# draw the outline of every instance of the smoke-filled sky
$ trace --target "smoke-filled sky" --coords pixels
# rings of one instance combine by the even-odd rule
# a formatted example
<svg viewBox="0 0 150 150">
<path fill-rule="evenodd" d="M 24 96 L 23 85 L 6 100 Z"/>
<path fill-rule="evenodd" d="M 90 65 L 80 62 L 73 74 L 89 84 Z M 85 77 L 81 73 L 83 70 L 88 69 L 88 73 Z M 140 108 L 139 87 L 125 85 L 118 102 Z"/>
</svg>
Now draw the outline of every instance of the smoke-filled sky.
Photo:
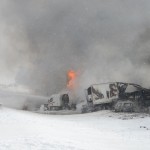
<svg viewBox="0 0 150 150">
<path fill-rule="evenodd" d="M 0 71 L 0 82 L 9 81 L 14 81 L 18 84 L 24 85 L 36 93 L 44 95 L 58 92 L 65 88 L 66 84 L 66 74 L 68 70 L 72 69 L 78 72 L 78 83 L 80 87 L 85 88 L 91 84 L 103 82 L 114 81 L 134 82 L 150 88 L 150 14 L 150 0 L 66 0 L 0 0 Z"/>
</svg>

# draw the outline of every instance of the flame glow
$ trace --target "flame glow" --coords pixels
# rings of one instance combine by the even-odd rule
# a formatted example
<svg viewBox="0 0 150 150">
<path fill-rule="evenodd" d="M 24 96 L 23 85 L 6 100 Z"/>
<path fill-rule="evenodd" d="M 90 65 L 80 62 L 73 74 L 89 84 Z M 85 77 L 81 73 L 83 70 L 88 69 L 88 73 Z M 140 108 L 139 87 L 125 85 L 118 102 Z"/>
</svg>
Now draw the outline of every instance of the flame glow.
<svg viewBox="0 0 150 150">
<path fill-rule="evenodd" d="M 71 70 L 69 72 L 68 70 L 67 77 L 67 88 L 73 90 L 75 87 L 75 83 L 76 75 L 75 71 Z"/>
</svg>

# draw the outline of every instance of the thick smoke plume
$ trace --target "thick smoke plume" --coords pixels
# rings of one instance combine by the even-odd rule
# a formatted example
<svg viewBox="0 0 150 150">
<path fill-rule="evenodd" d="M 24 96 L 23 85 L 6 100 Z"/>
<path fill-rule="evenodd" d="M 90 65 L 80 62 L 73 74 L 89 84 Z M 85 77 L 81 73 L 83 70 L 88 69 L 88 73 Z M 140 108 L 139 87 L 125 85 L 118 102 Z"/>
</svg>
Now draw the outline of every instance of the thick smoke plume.
<svg viewBox="0 0 150 150">
<path fill-rule="evenodd" d="M 79 73 L 77 81 L 82 90 L 91 84 L 103 82 L 114 81 L 134 82 L 142 85 L 148 87 L 150 86 L 150 80 L 149 76 L 150 72 L 150 17 L 150 0 L 128 0 L 124 1 L 120 0 L 81 0 L 26 0 L 2 0 L 0 3 L 0 40 L 1 38 L 0 53 L 1 57 L 0 61 L 4 72 L 13 76 L 14 75 L 17 83 L 27 86 L 30 89 L 35 93 L 44 95 L 48 95 L 59 92 L 66 87 L 66 74 L 68 70 L 74 70 Z"/>
</svg>

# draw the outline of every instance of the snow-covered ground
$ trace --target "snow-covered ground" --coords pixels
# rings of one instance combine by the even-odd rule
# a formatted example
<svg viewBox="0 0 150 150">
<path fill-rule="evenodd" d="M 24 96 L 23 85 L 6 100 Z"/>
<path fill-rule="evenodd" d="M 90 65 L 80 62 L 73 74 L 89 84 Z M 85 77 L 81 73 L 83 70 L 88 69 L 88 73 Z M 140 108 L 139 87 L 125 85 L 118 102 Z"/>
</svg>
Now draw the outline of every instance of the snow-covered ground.
<svg viewBox="0 0 150 150">
<path fill-rule="evenodd" d="M 113 113 L 109 111 L 103 111 L 92 113 L 83 114 L 65 115 L 51 115 L 41 114 L 30 112 L 5 108 L 3 106 L 0 110 L 0 150 L 150 150 L 150 119 L 149 115 L 141 114 L 142 115 L 134 114 L 119 114 Z"/>
</svg>

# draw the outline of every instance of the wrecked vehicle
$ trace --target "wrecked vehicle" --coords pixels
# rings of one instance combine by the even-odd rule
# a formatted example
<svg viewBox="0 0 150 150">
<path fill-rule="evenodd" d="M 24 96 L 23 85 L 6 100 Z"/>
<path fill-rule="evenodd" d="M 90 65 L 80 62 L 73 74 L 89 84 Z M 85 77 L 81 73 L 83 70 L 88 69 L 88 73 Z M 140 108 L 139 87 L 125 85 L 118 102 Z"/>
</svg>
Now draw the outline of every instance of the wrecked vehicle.
<svg viewBox="0 0 150 150">
<path fill-rule="evenodd" d="M 76 108 L 75 104 L 72 103 L 70 97 L 68 93 L 64 93 L 60 94 L 56 94 L 52 95 L 48 101 L 49 102 L 43 105 L 41 105 L 40 109 L 41 111 L 45 111 L 60 110 L 65 110 L 76 109 Z"/>
<path fill-rule="evenodd" d="M 135 107 L 133 102 L 128 100 L 126 101 L 119 101 L 116 103 L 114 108 L 115 112 L 134 112 L 135 111 Z"/>
<path fill-rule="evenodd" d="M 85 90 L 86 96 L 86 104 L 82 105 L 81 110 L 82 113 L 91 112 L 106 109 L 114 110 L 117 112 L 121 111 L 124 112 L 132 112 L 134 111 L 139 112 L 143 112 L 150 107 L 150 89 L 148 89 L 144 88 L 139 85 L 131 83 L 115 82 L 110 82 L 108 83 L 94 84 L 89 87 Z M 73 96 L 72 91 L 70 92 L 64 92 L 59 94 L 55 94 L 51 96 L 47 103 L 43 105 L 41 105 L 40 110 L 43 111 L 48 111 L 69 110 L 76 110 L 76 104 L 73 103 L 73 100 L 75 103 L 78 99 Z"/>
<path fill-rule="evenodd" d="M 91 111 L 95 111 L 105 109 L 114 109 L 115 104 L 119 101 L 127 101 L 129 100 L 134 103 L 134 104 L 138 110 L 140 110 L 142 109 L 150 106 L 150 89 L 148 89 L 144 88 L 139 85 L 131 83 L 115 82 L 109 82 L 111 83 L 94 84 L 89 87 L 86 91 L 86 97 L 88 110 L 90 108 Z M 84 106 L 84 110 L 85 112 L 85 108 Z"/>
</svg>

